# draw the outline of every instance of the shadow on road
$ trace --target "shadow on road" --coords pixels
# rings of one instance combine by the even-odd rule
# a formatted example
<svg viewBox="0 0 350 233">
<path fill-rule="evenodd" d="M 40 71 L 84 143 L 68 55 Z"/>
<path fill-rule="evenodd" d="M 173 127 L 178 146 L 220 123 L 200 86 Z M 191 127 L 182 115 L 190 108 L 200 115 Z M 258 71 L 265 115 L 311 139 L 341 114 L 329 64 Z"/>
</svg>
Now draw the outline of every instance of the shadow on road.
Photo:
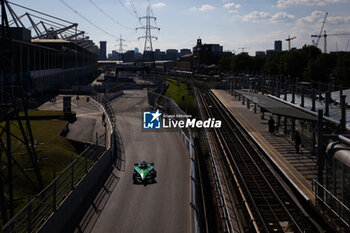
<svg viewBox="0 0 350 233">
<path fill-rule="evenodd" d="M 114 130 L 116 131 L 115 136 L 116 153 L 116 157 L 115 166 L 119 171 L 125 171 L 125 154 L 124 147 L 123 143 L 122 138 L 117 128 Z"/>
<path fill-rule="evenodd" d="M 76 214 L 76 218 L 72 220 L 72 222 L 69 227 L 69 229 L 67 229 L 63 232 L 87 233 L 91 232 L 93 228 L 104 208 L 113 191 L 116 187 L 120 179 L 119 177 L 115 175 L 113 171 L 110 171 L 106 176 L 100 183 L 96 188 L 96 191 L 89 196 L 84 202 L 79 210 L 79 213 Z"/>
</svg>

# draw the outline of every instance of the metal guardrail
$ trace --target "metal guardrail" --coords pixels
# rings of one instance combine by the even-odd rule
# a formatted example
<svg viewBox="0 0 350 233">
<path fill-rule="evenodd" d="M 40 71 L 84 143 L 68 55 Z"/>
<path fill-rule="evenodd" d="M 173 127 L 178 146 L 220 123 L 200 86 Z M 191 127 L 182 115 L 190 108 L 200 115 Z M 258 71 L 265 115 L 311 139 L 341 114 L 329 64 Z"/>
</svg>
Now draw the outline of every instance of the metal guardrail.
<svg viewBox="0 0 350 233">
<path fill-rule="evenodd" d="M 196 154 L 195 147 L 193 143 L 191 131 L 189 128 L 187 133 L 181 128 L 177 127 L 177 129 L 190 154 L 190 174 L 191 182 L 190 180 L 191 188 L 191 214 L 192 218 L 191 223 L 191 231 L 196 233 L 200 232 L 200 221 L 198 203 L 197 195 L 199 195 L 197 191 L 197 183 L 198 177 L 197 171 L 198 171 L 197 167 Z M 148 102 L 150 106 L 160 109 L 168 114 L 175 115 L 173 114 L 186 115 L 186 113 L 171 99 L 167 97 L 160 94 L 148 91 Z"/>
<path fill-rule="evenodd" d="M 106 150 L 102 147 L 97 145 L 91 145 L 80 154 L 80 156 L 74 159 L 69 166 L 59 173 L 53 181 L 23 208 L 10 220 L 1 228 L 2 232 L 7 233 L 34 232 L 37 232 L 42 226 L 64 201 L 80 182 L 83 178 L 92 168 Z"/>
<path fill-rule="evenodd" d="M 38 194 L 23 208 L 0 229 L 5 233 L 32 232 L 37 232 L 65 200 L 86 175 L 95 165 L 106 150 L 106 148 L 93 144 L 86 149 L 76 158 L 62 171 L 59 174 L 47 187 Z M 99 96 L 95 95 L 91 102 L 94 105 L 102 112 L 107 113 L 107 119 L 110 129 L 111 140 L 109 146 L 114 148 L 114 143 L 113 134 L 116 128 L 115 121 L 115 114 L 109 101 L 105 96 Z"/>
<path fill-rule="evenodd" d="M 313 179 L 312 184 L 312 191 L 316 198 L 316 204 L 321 204 L 328 209 L 336 216 L 348 227 L 350 227 L 350 209 L 341 201 L 328 190 L 317 181 L 317 180 Z"/>
</svg>

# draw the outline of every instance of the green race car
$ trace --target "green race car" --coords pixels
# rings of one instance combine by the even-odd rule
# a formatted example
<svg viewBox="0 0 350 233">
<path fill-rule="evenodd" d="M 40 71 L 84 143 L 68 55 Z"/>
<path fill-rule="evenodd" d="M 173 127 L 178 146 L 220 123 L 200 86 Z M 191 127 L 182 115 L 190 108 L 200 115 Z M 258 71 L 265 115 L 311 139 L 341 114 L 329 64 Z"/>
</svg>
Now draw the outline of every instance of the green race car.
<svg viewBox="0 0 350 233">
<path fill-rule="evenodd" d="M 157 174 L 155 170 L 154 169 L 154 163 L 148 163 L 144 161 L 143 162 L 139 162 L 134 164 L 134 168 L 133 179 L 134 184 L 142 183 L 146 184 L 150 182 L 151 183 L 155 183 L 155 179 Z"/>
</svg>

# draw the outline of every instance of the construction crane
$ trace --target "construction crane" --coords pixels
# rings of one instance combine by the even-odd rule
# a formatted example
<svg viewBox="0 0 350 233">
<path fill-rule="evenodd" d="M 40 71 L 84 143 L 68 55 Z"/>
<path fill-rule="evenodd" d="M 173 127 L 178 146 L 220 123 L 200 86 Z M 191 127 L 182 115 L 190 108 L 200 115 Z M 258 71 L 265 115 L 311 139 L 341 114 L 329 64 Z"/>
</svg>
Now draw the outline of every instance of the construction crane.
<svg viewBox="0 0 350 233">
<path fill-rule="evenodd" d="M 311 35 L 311 37 L 324 37 L 324 53 L 327 53 L 327 37 L 330 36 L 341 36 L 350 35 L 350 32 L 338 33 L 327 34 L 325 30 L 323 35 Z"/>
<path fill-rule="evenodd" d="M 290 52 L 291 48 L 291 40 L 296 39 L 296 37 L 292 37 L 291 39 L 290 34 L 287 39 L 284 40 L 288 41 L 288 49 Z"/>
<path fill-rule="evenodd" d="M 317 47 L 319 43 L 319 41 L 321 37 L 322 32 L 324 28 L 328 14 L 328 12 L 326 12 L 323 22 L 320 32 L 318 35 L 313 35 L 310 37 L 317 37 L 317 40 L 315 44 L 314 40 L 312 41 L 314 46 L 315 46 Z"/>
</svg>

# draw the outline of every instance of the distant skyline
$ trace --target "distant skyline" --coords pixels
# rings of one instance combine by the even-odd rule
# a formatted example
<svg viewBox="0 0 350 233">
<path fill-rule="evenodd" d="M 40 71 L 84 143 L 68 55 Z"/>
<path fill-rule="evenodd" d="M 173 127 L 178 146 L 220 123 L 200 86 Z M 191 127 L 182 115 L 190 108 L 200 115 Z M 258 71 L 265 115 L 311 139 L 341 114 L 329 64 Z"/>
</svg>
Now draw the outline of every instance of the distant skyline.
<svg viewBox="0 0 350 233">
<path fill-rule="evenodd" d="M 201 38 L 203 43 L 217 43 L 223 46 L 225 51 L 233 51 L 240 52 L 242 47 L 251 55 L 255 55 L 255 51 L 263 51 L 274 48 L 274 41 L 280 39 L 283 43 L 283 50 L 288 50 L 288 45 L 285 40 L 288 36 L 297 37 L 292 43 L 292 47 L 299 48 L 305 44 L 312 44 L 311 34 L 319 34 L 324 16 L 328 12 L 328 18 L 324 29 L 329 33 L 350 32 L 350 0 L 238 0 L 234 1 L 226 0 L 181 0 L 175 1 L 165 0 L 150 1 L 154 14 L 157 18 L 156 26 L 161 27 L 160 31 L 154 31 L 153 35 L 159 37 L 159 40 L 153 41 L 153 48 L 162 50 L 171 49 L 194 48 L 197 39 Z M 144 36 L 144 31 L 140 30 L 136 31 L 135 28 L 141 26 L 137 19 L 136 12 L 139 17 L 145 16 L 148 1 L 142 0 L 77 0 L 73 1 L 63 0 L 53 0 L 49 1 L 39 0 L 34 1 L 26 0 L 17 0 L 16 3 L 80 24 L 79 29 L 85 31 L 99 47 L 99 41 L 107 41 L 107 52 L 111 53 L 112 49 L 118 51 L 119 45 L 117 41 L 121 33 L 126 41 L 126 50 L 132 50 L 136 47 L 143 51 L 144 40 L 137 40 L 138 36 Z M 345 51 L 348 47 L 350 36 L 333 36 L 328 38 L 328 51 Z M 102 29 L 101 30 L 92 25 L 79 15 L 84 16 Z M 13 8 L 20 16 L 23 10 L 14 6 Z M 323 38 L 320 39 L 319 48 L 323 50 Z M 78 14 L 66 6 L 63 1 L 70 5 Z"/>
</svg>

